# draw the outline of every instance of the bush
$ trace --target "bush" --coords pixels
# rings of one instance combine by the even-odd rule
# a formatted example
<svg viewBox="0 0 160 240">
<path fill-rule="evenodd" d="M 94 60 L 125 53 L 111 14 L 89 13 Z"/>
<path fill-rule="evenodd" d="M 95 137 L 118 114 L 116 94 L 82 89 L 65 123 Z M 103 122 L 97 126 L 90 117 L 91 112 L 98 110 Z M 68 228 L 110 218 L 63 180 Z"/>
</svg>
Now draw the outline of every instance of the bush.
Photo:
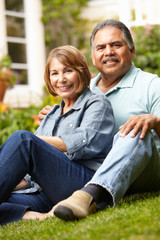
<svg viewBox="0 0 160 240">
<path fill-rule="evenodd" d="M 142 70 L 156 74 L 160 76 L 160 50 L 159 46 L 160 32 L 160 25 L 147 25 L 143 27 L 132 27 L 131 31 L 134 39 L 135 45 L 136 53 L 134 61 L 136 67 L 140 67 Z"/>
<path fill-rule="evenodd" d="M 0 103 L 0 145 L 2 145 L 8 138 L 12 133 L 18 130 L 26 130 L 34 133 L 38 126 L 37 122 L 38 120 L 38 114 L 41 109 L 48 104 L 52 106 L 55 104 L 59 104 L 61 99 L 58 97 L 51 97 L 53 96 L 47 94 L 44 99 L 43 103 L 38 109 L 37 106 L 30 106 L 29 108 L 25 109 L 14 109 L 10 108 L 7 104 Z"/>
<path fill-rule="evenodd" d="M 4 105 L 1 104 L 0 107 L 0 112 L 1 116 L 0 121 L 0 145 L 6 141 L 7 139 L 14 131 L 22 129 L 34 132 L 37 127 L 37 125 L 34 118 L 35 110 L 37 111 L 38 110 L 33 107 L 31 107 L 27 109 L 11 109 L 10 107 L 6 107 L 4 110 Z"/>
</svg>

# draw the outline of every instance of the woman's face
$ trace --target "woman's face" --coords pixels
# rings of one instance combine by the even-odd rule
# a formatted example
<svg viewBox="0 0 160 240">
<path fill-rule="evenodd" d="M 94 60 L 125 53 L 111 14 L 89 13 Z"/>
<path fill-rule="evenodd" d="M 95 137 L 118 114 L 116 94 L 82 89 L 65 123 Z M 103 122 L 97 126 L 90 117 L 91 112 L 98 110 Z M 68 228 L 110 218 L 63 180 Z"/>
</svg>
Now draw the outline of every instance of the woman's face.
<svg viewBox="0 0 160 240">
<path fill-rule="evenodd" d="M 57 95 L 61 96 L 64 101 L 67 100 L 75 101 L 77 99 L 78 95 L 75 91 L 78 89 L 79 83 L 79 79 L 78 72 L 74 69 L 71 67 L 66 66 L 61 63 L 57 58 L 53 58 L 51 61 L 50 66 L 50 78 L 51 84 L 57 94 Z"/>
</svg>

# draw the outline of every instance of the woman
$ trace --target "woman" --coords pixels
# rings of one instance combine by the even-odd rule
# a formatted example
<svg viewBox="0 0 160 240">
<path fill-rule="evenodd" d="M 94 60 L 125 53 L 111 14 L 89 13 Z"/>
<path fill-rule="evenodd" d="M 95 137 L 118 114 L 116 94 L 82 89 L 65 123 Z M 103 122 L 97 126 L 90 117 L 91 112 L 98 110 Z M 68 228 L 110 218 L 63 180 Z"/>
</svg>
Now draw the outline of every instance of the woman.
<svg viewBox="0 0 160 240">
<path fill-rule="evenodd" d="M 47 62 L 45 72 L 45 80 L 48 91 L 54 96 L 58 95 L 62 97 L 62 101 L 60 105 L 55 105 L 45 118 L 37 130 L 35 134 L 25 131 L 20 130 L 13 133 L 3 145 L 0 150 L 0 221 L 1 225 L 24 218 L 26 219 L 34 218 L 32 211 L 39 212 L 47 212 L 56 204 L 61 200 L 69 196 L 76 190 L 81 188 L 85 183 L 89 181 L 111 148 L 114 131 L 114 120 L 111 106 L 106 97 L 102 95 L 98 96 L 92 94 L 88 88 L 91 76 L 84 57 L 74 46 L 63 46 L 53 49 L 50 53 Z M 24 180 L 21 181 L 27 173 L 40 185 L 41 190 L 30 194 L 22 194 L 12 193 L 13 189 L 17 189 L 22 188 Z"/>
</svg>

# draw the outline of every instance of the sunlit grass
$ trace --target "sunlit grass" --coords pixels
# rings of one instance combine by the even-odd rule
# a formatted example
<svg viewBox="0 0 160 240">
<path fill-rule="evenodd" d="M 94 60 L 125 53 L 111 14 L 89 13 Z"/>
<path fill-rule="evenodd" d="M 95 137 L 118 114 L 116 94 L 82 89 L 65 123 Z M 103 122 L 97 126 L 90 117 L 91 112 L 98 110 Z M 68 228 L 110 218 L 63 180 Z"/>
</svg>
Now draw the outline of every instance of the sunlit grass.
<svg viewBox="0 0 160 240">
<path fill-rule="evenodd" d="M 27 239 L 40 240 L 51 240 L 49 239 L 62 240 L 66 239 L 73 240 L 82 240 L 80 239 L 89 240 L 123 240 L 127 239 L 132 240 L 160 240 L 160 192 L 156 193 L 137 194 L 127 197 L 120 202 L 115 208 L 109 208 L 103 211 L 99 212 L 79 221 L 73 222 L 65 222 L 55 217 L 47 219 L 41 222 L 37 221 L 32 221 L 24 220 L 19 222 L 10 224 L 0 228 L 0 239 L 15 240 Z"/>
</svg>

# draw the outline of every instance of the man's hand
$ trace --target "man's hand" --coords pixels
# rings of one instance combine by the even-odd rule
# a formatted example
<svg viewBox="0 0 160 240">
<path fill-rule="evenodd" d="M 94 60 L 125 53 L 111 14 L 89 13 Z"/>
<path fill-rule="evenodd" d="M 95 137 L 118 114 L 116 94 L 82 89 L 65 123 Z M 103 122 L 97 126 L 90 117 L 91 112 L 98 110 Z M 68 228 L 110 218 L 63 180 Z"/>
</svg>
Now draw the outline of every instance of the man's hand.
<svg viewBox="0 0 160 240">
<path fill-rule="evenodd" d="M 46 114 L 47 116 L 47 113 L 53 108 L 49 105 L 46 106 L 39 112 L 38 117 L 38 122 L 37 123 L 40 127 L 41 121 L 42 120 L 43 120 L 45 116 Z"/>
<path fill-rule="evenodd" d="M 135 137 L 139 131 L 141 131 L 140 138 L 143 139 L 148 131 L 152 129 L 154 129 L 159 137 L 160 139 L 160 118 L 152 114 L 145 114 L 143 115 L 139 115 L 131 117 L 128 121 L 119 128 L 120 130 L 120 135 L 121 137 L 125 137 L 131 130 L 133 130 L 130 135 L 131 137 Z"/>
</svg>

